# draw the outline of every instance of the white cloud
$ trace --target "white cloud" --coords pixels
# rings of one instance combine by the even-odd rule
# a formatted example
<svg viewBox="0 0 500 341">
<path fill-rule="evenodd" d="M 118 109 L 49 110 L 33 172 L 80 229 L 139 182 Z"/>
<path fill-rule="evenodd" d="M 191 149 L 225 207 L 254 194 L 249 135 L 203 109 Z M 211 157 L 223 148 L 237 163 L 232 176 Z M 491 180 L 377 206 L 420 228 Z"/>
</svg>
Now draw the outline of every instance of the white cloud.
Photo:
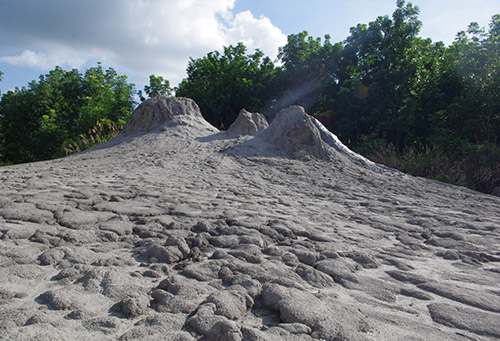
<svg viewBox="0 0 500 341">
<path fill-rule="evenodd" d="M 286 37 L 278 27 L 274 26 L 268 18 L 263 16 L 256 19 L 250 11 L 245 11 L 237 14 L 233 18 L 229 20 L 230 24 L 226 30 L 226 34 L 229 40 L 234 41 L 242 41 L 251 50 L 258 48 L 262 50 L 273 59 L 277 58 L 278 51 L 278 47 L 285 45 L 287 41 Z"/>
<path fill-rule="evenodd" d="M 30 67 L 44 69 L 51 66 L 47 66 L 48 62 L 46 54 L 39 53 L 31 50 L 25 50 L 24 52 L 18 55 L 0 57 L 0 61 L 9 64 L 13 66 Z"/>
<path fill-rule="evenodd" d="M 48 53 L 29 50 L 24 50 L 21 54 L 9 56 L 0 57 L 0 61 L 14 66 L 23 67 L 28 67 L 43 70 L 47 70 L 52 68 L 57 65 L 63 66 L 68 66 L 74 68 L 79 68 L 85 64 L 86 58 L 70 50 L 63 49 L 56 52 L 53 51 Z"/>
<path fill-rule="evenodd" d="M 146 83 L 150 74 L 162 75 L 174 84 L 182 80 L 190 56 L 196 58 L 203 56 L 209 52 L 240 41 L 246 44 L 250 53 L 257 47 L 273 58 L 277 55 L 277 47 L 286 43 L 286 36 L 265 17 L 256 18 L 249 12 L 233 13 L 235 0 L 135 0 L 131 1 L 113 0 L 89 0 L 78 2 L 62 0 L 7 0 L 7 6 L 0 13 L 0 60 L 14 66 L 24 66 L 47 71 L 57 65 L 79 67 L 98 60 L 127 74 L 139 82 Z"/>
</svg>

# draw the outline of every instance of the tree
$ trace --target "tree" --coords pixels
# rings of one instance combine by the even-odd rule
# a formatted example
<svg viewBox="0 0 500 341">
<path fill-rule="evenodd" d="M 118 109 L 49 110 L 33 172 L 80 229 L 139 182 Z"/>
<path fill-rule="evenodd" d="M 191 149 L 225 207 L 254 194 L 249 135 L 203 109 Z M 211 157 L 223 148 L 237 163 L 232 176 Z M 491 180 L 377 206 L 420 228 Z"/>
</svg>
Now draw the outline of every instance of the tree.
<svg viewBox="0 0 500 341">
<path fill-rule="evenodd" d="M 314 38 L 308 35 L 308 31 L 304 31 L 298 34 L 292 34 L 288 36 L 287 43 L 284 47 L 280 47 L 278 56 L 283 66 L 283 71 L 280 75 L 279 80 L 281 95 L 279 101 L 280 107 L 286 107 L 292 105 L 300 105 L 305 107 L 306 111 L 313 113 L 319 111 L 320 103 L 328 85 L 337 78 L 338 68 L 338 60 L 342 47 L 341 43 L 333 45 L 330 41 L 330 36 L 326 34 L 323 44 L 320 38 Z"/>
<path fill-rule="evenodd" d="M 98 66 L 88 69 L 82 79 L 84 86 L 83 92 L 85 101 L 80 109 L 80 114 L 78 119 L 75 123 L 75 133 L 71 134 L 73 136 L 85 133 L 95 125 L 96 121 L 101 120 L 109 120 L 116 123 L 124 124 L 130 115 L 136 104 L 134 97 L 135 89 L 133 84 L 129 84 L 127 76 L 118 74 L 112 67 L 104 70 L 99 63 Z"/>
<path fill-rule="evenodd" d="M 448 74 L 458 75 L 455 80 L 460 86 L 458 91 L 450 102 L 450 107 L 443 118 L 446 122 L 449 129 L 453 131 L 456 137 L 466 142 L 476 144 L 480 143 L 495 144 L 500 144 L 500 14 L 492 17 L 489 32 L 483 29 L 476 23 L 470 23 L 467 32 L 460 32 L 452 46 L 448 49 L 447 60 L 449 65 Z"/>
<path fill-rule="evenodd" d="M 382 16 L 367 24 L 360 24 L 351 28 L 350 35 L 345 41 L 339 57 L 338 73 L 333 88 L 337 90 L 333 95 L 335 99 L 321 109 L 331 111 L 338 128 L 334 130 L 345 131 L 343 138 L 357 144 L 362 136 L 371 136 L 370 140 L 376 138 L 385 139 L 402 149 L 408 141 L 414 139 L 410 133 L 415 125 L 417 106 L 418 88 L 424 88 L 420 83 L 426 81 L 422 78 L 430 64 L 422 62 L 428 57 L 423 58 L 420 54 L 423 50 L 432 49 L 430 40 L 416 38 L 422 24 L 418 19 L 419 8 L 402 0 L 397 0 L 397 7 L 392 16 Z"/>
<path fill-rule="evenodd" d="M 18 88 L 3 95 L 0 101 L 0 154 L 3 162 L 20 163 L 48 159 L 63 155 L 63 149 L 66 143 L 77 138 L 82 134 L 86 134 L 98 121 L 124 123 L 130 114 L 135 105 L 133 97 L 134 91 L 134 84 L 128 84 L 126 76 L 120 76 L 111 68 L 104 70 L 99 63 L 98 66 L 88 69 L 83 76 L 77 69 L 66 71 L 58 66 L 47 74 L 40 76 L 38 81 L 31 81 L 27 87 Z"/>
<path fill-rule="evenodd" d="M 398 0 L 397 8 L 391 17 L 380 17 L 366 25 L 353 26 L 340 55 L 336 81 L 329 84 L 331 89 L 319 109 L 329 113 L 334 123 L 330 128 L 359 152 L 373 153 L 386 147 L 394 146 L 396 154 L 391 155 L 414 164 L 405 170 L 421 176 L 429 175 L 443 179 L 456 179 L 472 188 L 488 192 L 500 185 L 500 96 L 500 15 L 494 15 L 487 31 L 474 22 L 464 31 L 459 33 L 454 43 L 447 49 L 442 42 L 434 43 L 429 39 L 423 39 L 417 36 L 420 26 L 417 8 Z M 448 168 L 449 174 L 436 174 L 433 169 Z M 392 159 L 387 158 L 375 160 L 381 163 Z"/>
<path fill-rule="evenodd" d="M 1 134 L 1 144 L 2 150 L 0 153 L 3 159 L 2 162 L 12 162 L 17 163 L 30 161 L 34 159 L 33 150 L 36 146 L 34 142 L 34 134 L 38 127 L 37 122 L 39 119 L 33 110 L 25 111 L 26 108 L 32 108 L 34 105 L 34 93 L 25 88 L 17 88 L 13 91 L 9 91 L 3 95 L 0 105 L 0 125 L 2 129 Z"/>
<path fill-rule="evenodd" d="M 197 59 L 190 59 L 187 69 L 187 78 L 180 83 L 176 92 L 176 96 L 188 97 L 194 99 L 200 107 L 202 113 L 206 120 L 215 126 L 228 128 L 243 107 L 251 111 L 262 111 L 271 106 L 271 102 L 275 98 L 273 90 L 273 83 L 277 70 L 269 58 L 264 56 L 263 51 L 257 50 L 252 54 L 246 55 L 246 48 L 243 43 L 239 43 L 235 46 L 224 47 L 223 55 L 218 51 L 209 52 L 205 57 Z"/>
<path fill-rule="evenodd" d="M 143 93 L 141 89 L 138 93 L 141 101 L 145 100 L 144 94 L 149 96 L 147 98 L 151 98 L 163 95 L 172 96 L 172 89 L 170 86 L 170 82 L 161 76 L 149 75 L 149 85 L 144 86 L 144 93 Z"/>
</svg>

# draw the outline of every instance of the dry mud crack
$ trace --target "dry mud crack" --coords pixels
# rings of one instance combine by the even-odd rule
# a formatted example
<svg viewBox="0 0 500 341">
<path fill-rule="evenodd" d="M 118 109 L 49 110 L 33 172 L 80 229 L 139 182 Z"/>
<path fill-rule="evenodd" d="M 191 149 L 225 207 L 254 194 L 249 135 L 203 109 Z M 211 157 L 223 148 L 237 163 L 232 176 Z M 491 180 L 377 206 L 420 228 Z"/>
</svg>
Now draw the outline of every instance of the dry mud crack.
<svg viewBox="0 0 500 341">
<path fill-rule="evenodd" d="M 331 145 L 314 121 L 297 107 L 286 110 L 277 120 L 260 133 L 241 126 L 232 131 L 252 131 L 255 136 L 241 136 L 219 132 L 203 120 L 195 103 L 189 100 L 160 98 L 139 108 L 125 133 L 99 149 L 58 160 L 0 168 L 0 339 L 11 340 L 360 340 L 492 340 L 500 338 L 500 199 L 449 185 L 412 177 L 380 167 Z"/>
</svg>

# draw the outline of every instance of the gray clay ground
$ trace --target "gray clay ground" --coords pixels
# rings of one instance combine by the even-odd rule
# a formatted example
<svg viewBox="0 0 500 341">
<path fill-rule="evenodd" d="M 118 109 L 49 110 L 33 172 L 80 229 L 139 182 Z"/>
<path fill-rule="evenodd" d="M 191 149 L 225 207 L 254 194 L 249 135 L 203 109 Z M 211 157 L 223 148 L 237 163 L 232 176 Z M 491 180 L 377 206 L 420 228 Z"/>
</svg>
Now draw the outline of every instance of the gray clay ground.
<svg viewBox="0 0 500 341">
<path fill-rule="evenodd" d="M 204 121 L 193 102 L 161 98 L 144 104 L 132 117 L 125 132 L 103 148 L 58 160 L 0 168 L 0 339 L 5 340 L 351 340 L 492 340 L 500 338 L 500 198 L 424 179 L 415 178 L 359 160 L 329 145 L 310 117 L 302 116 L 300 108 L 291 108 L 254 137 L 219 132 Z M 254 131 L 246 126 L 232 131 Z"/>
</svg>

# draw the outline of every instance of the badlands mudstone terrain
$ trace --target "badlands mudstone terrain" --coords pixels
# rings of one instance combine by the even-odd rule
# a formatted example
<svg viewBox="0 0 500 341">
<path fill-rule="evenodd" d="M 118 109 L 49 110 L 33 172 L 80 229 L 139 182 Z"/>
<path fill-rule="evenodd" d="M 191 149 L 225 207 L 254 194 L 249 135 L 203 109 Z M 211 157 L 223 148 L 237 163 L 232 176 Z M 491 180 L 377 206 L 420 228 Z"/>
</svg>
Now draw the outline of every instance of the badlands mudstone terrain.
<svg viewBox="0 0 500 341">
<path fill-rule="evenodd" d="M 220 132 L 204 120 L 197 105 L 190 99 L 161 97 L 144 102 L 132 116 L 123 132 L 107 144 L 90 151 L 57 160 L 0 168 L 0 340 L 489 340 L 500 339 L 500 198 L 429 180 L 412 177 L 371 162 L 351 152 L 299 106 L 282 110 L 269 126 L 261 115 L 244 111 L 227 132 Z"/>
</svg>

